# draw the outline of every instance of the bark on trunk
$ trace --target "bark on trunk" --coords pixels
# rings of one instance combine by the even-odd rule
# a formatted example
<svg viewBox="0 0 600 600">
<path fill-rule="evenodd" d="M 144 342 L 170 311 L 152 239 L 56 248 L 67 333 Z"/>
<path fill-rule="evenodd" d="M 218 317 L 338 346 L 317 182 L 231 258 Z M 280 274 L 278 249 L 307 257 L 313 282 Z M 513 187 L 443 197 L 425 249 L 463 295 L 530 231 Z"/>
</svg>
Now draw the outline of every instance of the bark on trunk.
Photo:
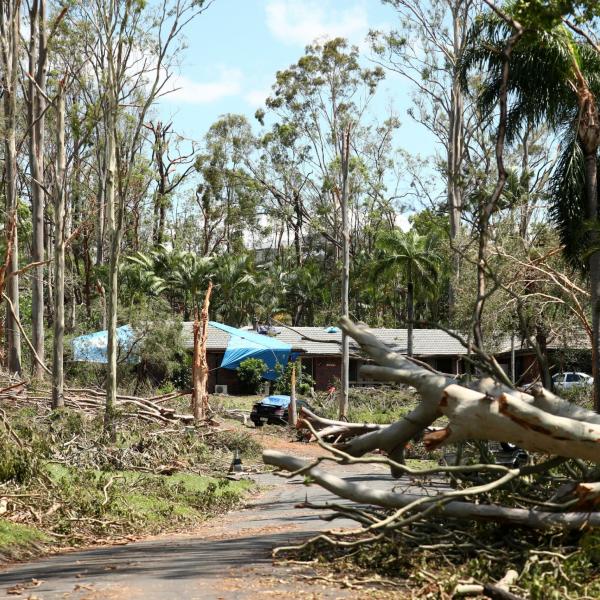
<svg viewBox="0 0 600 600">
<path fill-rule="evenodd" d="M 347 318 L 349 314 L 350 241 L 348 214 L 349 186 L 349 159 L 350 127 L 344 132 L 342 146 L 342 188 L 341 199 L 343 254 L 342 291 L 342 315 Z M 341 385 L 338 414 L 340 419 L 347 419 L 349 399 L 349 340 L 346 333 L 342 331 L 342 352 Z"/>
<path fill-rule="evenodd" d="M 449 418 L 449 424 L 445 429 L 426 434 L 424 439 L 427 449 L 432 450 L 442 445 L 473 439 L 510 442 L 528 450 L 565 457 L 584 459 L 600 464 L 600 425 L 592 423 L 554 415 L 538 408 L 512 394 L 502 393 L 496 398 L 456 385 L 448 385 L 441 396 L 439 407 L 440 412 Z"/>
<path fill-rule="evenodd" d="M 104 188 L 108 221 L 108 227 L 110 250 L 108 285 L 107 314 L 107 331 L 108 335 L 107 350 L 107 370 L 106 403 L 104 423 L 105 434 L 112 440 L 116 440 L 116 433 L 114 419 L 117 389 L 117 356 L 118 348 L 117 331 L 118 285 L 118 271 L 122 230 L 122 212 L 121 207 L 115 207 L 116 168 L 116 102 L 110 102 L 106 117 L 106 141 L 105 182 Z"/>
<path fill-rule="evenodd" d="M 5 191 L 7 222 L 6 226 L 8 231 L 12 214 L 16 214 L 17 206 L 17 154 L 16 149 L 17 89 L 18 85 L 19 53 L 20 0 L 15 0 L 0 8 L 0 34 L 2 38 L 2 65 L 4 72 L 4 107 L 5 167 Z M 7 279 L 7 295 L 14 306 L 14 317 L 11 311 L 7 310 L 6 325 L 8 352 L 8 369 L 14 373 L 21 373 L 21 335 L 17 323 L 19 316 L 19 276 L 11 274 L 18 270 L 18 234 L 15 228 L 14 245 L 6 273 Z"/>
<path fill-rule="evenodd" d="M 412 357 L 413 355 L 413 340 L 414 302 L 414 284 L 412 280 L 410 280 L 407 285 L 407 356 Z"/>
<path fill-rule="evenodd" d="M 290 398 L 290 402 L 288 410 L 288 423 L 291 427 L 295 427 L 298 419 L 296 403 L 296 364 L 292 365 L 291 380 Z"/>
<path fill-rule="evenodd" d="M 457 5 L 452 10 L 453 38 L 453 53 L 454 59 L 452 85 L 450 97 L 450 105 L 448 129 L 447 178 L 447 198 L 450 226 L 450 241 L 454 244 L 459 237 L 463 199 L 461 173 L 464 149 L 464 124 L 463 120 L 464 108 L 464 100 L 459 75 L 459 68 L 458 64 L 464 44 L 465 16 Z M 458 252 L 453 252 L 453 275 L 450 279 L 449 292 L 449 313 L 453 313 L 456 293 L 455 289 L 458 283 L 460 268 L 460 256 Z"/>
<path fill-rule="evenodd" d="M 594 251 L 589 259 L 591 308 L 592 316 L 592 374 L 594 378 L 594 406 L 596 411 L 600 413 L 600 251 Z M 586 202 L 586 209 L 587 217 L 594 222 L 598 221 L 597 176 L 598 171 L 597 160 L 597 149 L 592 153 L 586 153 L 585 158 Z M 597 245 L 600 240 L 597 231 L 591 230 L 592 246 Z"/>
<path fill-rule="evenodd" d="M 54 285 L 54 304 L 55 308 L 53 354 L 52 385 L 52 409 L 64 407 L 64 374 L 63 370 L 65 314 L 64 307 L 65 285 L 65 237 L 64 233 L 65 219 L 66 160 L 65 145 L 65 107 L 64 90 L 60 87 L 57 99 L 57 140 L 56 191 L 54 211 L 55 216 Z"/>
<path fill-rule="evenodd" d="M 208 376 L 209 372 L 206 353 L 207 335 L 209 316 L 210 299 L 212 291 L 212 282 L 209 282 L 202 309 L 201 316 L 201 323 L 198 322 L 198 317 L 197 310 L 195 311 L 194 334 L 194 348 L 192 370 L 193 387 L 191 412 L 194 416 L 195 423 L 199 423 L 207 418 L 208 414 L 208 394 L 207 390 Z"/>
<path fill-rule="evenodd" d="M 44 262 L 44 224 L 45 194 L 43 186 L 44 180 L 44 145 L 45 123 L 44 119 L 47 60 L 47 38 L 45 14 L 46 9 L 45 0 L 33 0 L 30 11 L 30 40 L 29 63 L 30 74 L 35 79 L 29 83 L 29 104 L 30 150 L 32 221 L 32 243 L 31 262 Z M 33 360 L 32 373 L 34 378 L 44 378 L 45 372 L 43 367 L 44 355 L 44 268 L 42 264 L 33 269 L 31 280 L 32 284 L 32 328 L 31 341 L 40 360 Z"/>
</svg>

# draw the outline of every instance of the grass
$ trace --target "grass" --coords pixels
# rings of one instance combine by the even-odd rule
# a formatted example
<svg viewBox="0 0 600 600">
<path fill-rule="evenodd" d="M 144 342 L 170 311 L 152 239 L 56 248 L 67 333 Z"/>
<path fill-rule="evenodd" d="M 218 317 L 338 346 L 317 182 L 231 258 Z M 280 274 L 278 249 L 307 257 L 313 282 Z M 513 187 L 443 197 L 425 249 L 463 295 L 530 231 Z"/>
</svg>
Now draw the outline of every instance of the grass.
<svg viewBox="0 0 600 600">
<path fill-rule="evenodd" d="M 3 556 L 17 558 L 22 554 L 38 547 L 49 539 L 43 532 L 33 527 L 13 522 L 0 518 L 0 561 Z"/>
<path fill-rule="evenodd" d="M 101 530 L 106 528 L 102 523 L 109 523 L 114 530 L 131 533 L 152 533 L 198 523 L 213 515 L 221 513 L 237 505 L 255 485 L 249 480 L 232 480 L 188 473 L 179 473 L 169 476 L 133 471 L 107 471 L 74 469 L 50 463 L 47 468 L 51 478 L 67 499 L 69 506 L 81 514 L 97 520 Z M 61 535 L 78 535 L 77 527 L 64 518 L 58 525 Z"/>
</svg>

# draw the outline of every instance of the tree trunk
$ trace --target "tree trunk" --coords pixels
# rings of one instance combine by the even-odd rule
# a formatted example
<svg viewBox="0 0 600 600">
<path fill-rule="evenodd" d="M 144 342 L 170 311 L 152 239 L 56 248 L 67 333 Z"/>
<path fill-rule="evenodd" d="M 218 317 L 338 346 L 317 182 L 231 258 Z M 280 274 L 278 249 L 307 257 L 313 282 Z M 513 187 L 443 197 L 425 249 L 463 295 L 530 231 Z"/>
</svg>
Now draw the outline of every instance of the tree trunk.
<svg viewBox="0 0 600 600">
<path fill-rule="evenodd" d="M 194 334 L 194 349 L 192 369 L 193 389 L 191 410 L 194 416 L 195 423 L 199 423 L 207 418 L 208 406 L 208 398 L 207 387 L 209 371 L 206 354 L 207 334 L 209 315 L 210 298 L 212 290 L 212 282 L 209 282 L 201 313 L 201 323 L 198 322 L 197 308 L 195 311 Z"/>
<path fill-rule="evenodd" d="M 97 203 L 96 243 L 96 252 L 95 265 L 101 265 L 104 261 L 104 246 L 106 196 L 105 191 L 106 181 L 108 176 L 106 172 L 106 163 L 104 158 L 101 154 L 98 158 L 98 180 Z"/>
<path fill-rule="evenodd" d="M 5 153 L 4 157 L 5 167 L 5 189 L 7 224 L 7 232 L 12 214 L 17 212 L 17 153 L 16 148 L 17 96 L 19 61 L 20 0 L 13 0 L 0 8 L 0 34 L 3 38 L 2 58 L 4 93 L 4 135 Z M 14 308 L 14 317 L 11 311 L 7 309 L 6 322 L 8 353 L 8 368 L 13 373 L 21 373 L 21 335 L 17 323 L 19 316 L 19 276 L 11 274 L 18 270 L 18 240 L 17 229 L 15 229 L 14 245 L 6 274 L 7 278 L 7 295 Z"/>
<path fill-rule="evenodd" d="M 65 314 L 64 307 L 65 285 L 65 237 L 64 233 L 65 221 L 66 158 L 65 143 L 65 105 L 64 90 L 60 86 L 57 101 L 57 141 L 56 192 L 54 210 L 55 214 L 54 287 L 54 305 L 55 309 L 53 351 L 52 388 L 52 409 L 64 407 L 64 374 L 63 370 Z"/>
<path fill-rule="evenodd" d="M 413 355 L 413 332 L 414 310 L 414 284 L 411 277 L 407 284 L 407 355 L 411 358 Z"/>
<path fill-rule="evenodd" d="M 464 99 L 460 80 L 458 63 L 464 43 L 465 20 L 459 6 L 454 5 L 451 10 L 453 26 L 453 51 L 454 61 L 448 125 L 447 179 L 447 198 L 450 228 L 450 239 L 453 244 L 457 241 L 460 231 L 463 196 L 461 177 L 461 172 L 464 149 L 464 124 L 463 120 L 464 108 Z M 460 255 L 455 250 L 452 255 L 453 271 L 449 286 L 449 311 L 452 316 L 456 299 L 456 288 L 458 284 L 460 267 Z"/>
<path fill-rule="evenodd" d="M 45 0 L 33 0 L 30 11 L 30 35 L 29 68 L 31 76 L 35 81 L 30 81 L 29 91 L 30 163 L 31 172 L 32 238 L 31 262 L 44 262 L 44 212 L 45 208 L 44 175 L 44 145 L 45 123 L 44 119 L 47 60 L 47 37 L 45 17 Z M 44 378 L 45 372 L 43 366 L 44 354 L 44 265 L 34 267 L 31 278 L 32 292 L 32 332 L 31 342 L 40 360 L 34 360 L 32 366 L 32 374 L 34 378 Z"/>
<path fill-rule="evenodd" d="M 290 402 L 288 410 L 288 423 L 291 427 L 295 427 L 298 417 L 297 413 L 296 398 L 296 365 L 293 363 L 292 367 L 290 387 Z"/>
<path fill-rule="evenodd" d="M 342 316 L 347 318 L 349 314 L 349 305 L 350 247 L 348 215 L 349 183 L 349 160 L 350 126 L 343 134 L 341 159 L 342 177 L 342 190 L 341 197 L 343 256 L 342 287 L 342 297 L 341 302 Z M 340 419 L 347 419 L 349 403 L 349 339 L 346 333 L 342 331 L 342 350 L 341 385 L 338 414 Z"/>
<path fill-rule="evenodd" d="M 592 374 L 594 378 L 594 406 L 596 411 L 600 413 L 600 251 L 597 250 L 590 255 L 589 261 L 592 322 Z M 597 162 L 597 149 L 592 153 L 586 153 L 585 158 L 586 211 L 588 219 L 598 222 L 597 175 L 598 171 Z M 591 230 L 592 247 L 596 246 L 600 240 L 597 231 Z"/>
<path fill-rule="evenodd" d="M 105 178 L 104 190 L 108 220 L 108 228 L 110 251 L 108 282 L 107 317 L 107 368 L 106 405 L 105 409 L 104 428 L 105 433 L 113 442 L 116 438 L 114 415 L 116 403 L 117 383 L 117 355 L 118 349 L 117 330 L 118 284 L 118 270 L 120 254 L 120 245 L 122 230 L 122 212 L 121 207 L 115 208 L 116 166 L 116 101 L 110 101 L 106 116 L 106 145 Z"/>
</svg>

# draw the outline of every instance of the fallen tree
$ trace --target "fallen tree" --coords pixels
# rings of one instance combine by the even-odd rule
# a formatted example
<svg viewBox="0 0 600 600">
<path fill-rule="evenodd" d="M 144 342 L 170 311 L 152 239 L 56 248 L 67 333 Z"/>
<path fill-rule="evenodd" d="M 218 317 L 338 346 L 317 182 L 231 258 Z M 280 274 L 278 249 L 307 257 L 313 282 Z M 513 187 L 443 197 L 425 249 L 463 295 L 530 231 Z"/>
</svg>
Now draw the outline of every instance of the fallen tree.
<svg viewBox="0 0 600 600">
<path fill-rule="evenodd" d="M 350 517 L 362 525 L 358 530 L 333 531 L 309 541 L 323 540 L 336 545 L 353 545 L 375 540 L 434 514 L 448 518 L 502 522 L 539 529 L 560 528 L 568 530 L 599 526 L 600 483 L 594 483 L 594 477 L 600 478 L 600 415 L 565 400 L 540 387 L 527 391 L 513 389 L 488 377 L 463 385 L 392 351 L 363 326 L 342 317 L 340 327 L 358 342 L 365 354 L 379 364 L 363 366 L 362 371 L 378 379 L 408 384 L 417 389 L 421 401 L 414 410 L 394 423 L 386 426 L 327 420 L 303 409 L 299 425 L 309 429 L 323 448 L 330 452 L 310 462 L 273 451 L 263 453 L 264 462 L 286 472 L 288 477 L 303 475 L 343 499 L 359 503 L 360 507 L 343 503 L 310 506 L 334 510 L 334 516 Z M 427 450 L 471 440 L 510 442 L 531 452 L 530 465 L 512 468 L 498 464 L 439 466 L 423 470 L 412 469 L 403 464 L 403 449 L 412 439 L 422 435 Z M 415 478 L 439 475 L 453 478 L 455 489 L 424 488 L 423 494 L 401 493 L 347 481 L 324 470 L 320 465 L 325 462 L 386 464 L 397 477 L 405 475 Z M 564 467 L 567 476 L 555 477 L 551 470 Z M 440 416 L 448 419 L 442 428 L 432 426 Z M 383 455 L 364 455 L 377 450 Z M 517 502 L 506 500 L 512 496 L 520 498 Z"/>
</svg>

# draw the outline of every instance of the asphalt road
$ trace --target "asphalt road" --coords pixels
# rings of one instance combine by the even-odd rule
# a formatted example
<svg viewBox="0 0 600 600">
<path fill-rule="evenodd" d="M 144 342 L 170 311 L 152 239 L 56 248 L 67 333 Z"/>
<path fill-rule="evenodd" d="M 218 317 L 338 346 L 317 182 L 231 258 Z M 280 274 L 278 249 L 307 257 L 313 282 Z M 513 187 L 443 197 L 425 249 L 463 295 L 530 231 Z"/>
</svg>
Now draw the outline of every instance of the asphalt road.
<svg viewBox="0 0 600 600">
<path fill-rule="evenodd" d="M 295 508 L 296 504 L 305 500 L 320 503 L 333 500 L 333 496 L 317 486 L 304 486 L 301 479 L 285 480 L 270 474 L 252 476 L 259 484 L 271 487 L 250 502 L 245 509 L 232 512 L 185 535 L 162 537 L 120 546 L 103 547 L 58 555 L 15 566 L 0 572 L 0 598 L 61 599 L 142 599 L 147 600 L 179 598 L 209 600 L 217 599 L 292 598 L 365 598 L 364 592 L 314 580 L 312 568 L 300 565 L 272 565 L 271 552 L 274 547 L 300 541 L 323 529 L 330 529 L 333 525 L 320 519 L 317 511 Z M 393 480 L 383 468 L 363 465 L 334 467 L 336 474 L 362 482 L 374 481 L 379 486 L 407 486 L 408 482 Z M 335 521 L 335 527 L 356 527 L 354 522 Z M 15 586 L 23 586 L 20 596 L 8 593 Z"/>
</svg>

